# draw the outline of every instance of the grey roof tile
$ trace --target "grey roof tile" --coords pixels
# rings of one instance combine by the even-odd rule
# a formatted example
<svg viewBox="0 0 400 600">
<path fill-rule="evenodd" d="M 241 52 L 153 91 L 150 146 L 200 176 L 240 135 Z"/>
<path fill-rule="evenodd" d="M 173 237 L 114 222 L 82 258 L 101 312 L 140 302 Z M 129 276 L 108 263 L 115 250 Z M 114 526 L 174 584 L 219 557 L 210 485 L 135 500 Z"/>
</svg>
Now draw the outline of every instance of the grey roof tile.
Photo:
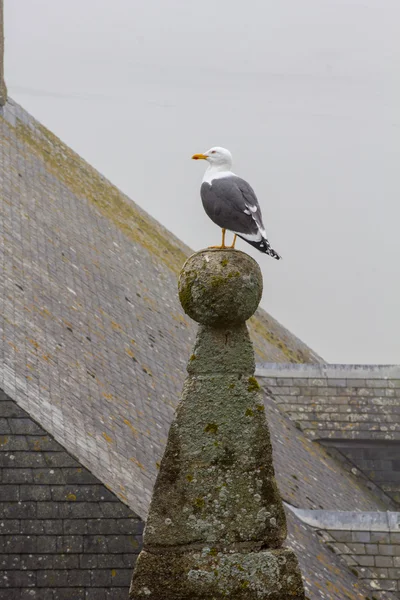
<svg viewBox="0 0 400 600">
<path fill-rule="evenodd" d="M 101 579 L 107 572 L 108 590 L 122 590 L 127 595 L 129 584 L 127 563 L 133 564 L 140 547 L 140 535 L 142 531 L 142 524 L 134 513 L 120 501 L 49 436 L 24 436 L 10 433 L 9 440 L 29 439 L 33 443 L 24 445 L 24 451 L 10 451 L 16 445 L 8 442 L 0 446 L 0 473 L 3 483 L 0 489 L 0 568 L 2 572 L 0 579 L 0 597 L 15 598 L 72 598 L 78 594 L 85 598 L 86 589 L 91 589 L 93 578 Z M 13 409 L 11 400 L 4 394 L 0 393 L 0 408 L 3 401 L 7 406 L 3 413 L 8 415 L 6 419 L 22 419 L 24 429 L 32 431 L 35 424 L 24 411 Z M 101 537 L 103 552 L 99 567 L 91 554 L 85 554 L 85 537 Z M 33 478 L 41 480 L 40 484 L 25 483 L 27 471 Z M 65 479 L 71 476 L 76 482 L 65 486 Z M 104 502 L 104 512 L 111 515 L 104 517 L 101 509 Z M 126 542 L 130 533 L 130 545 Z M 43 469 L 42 464 L 51 464 Z M 8 595 L 2 595 L 5 588 Z M 61 501 L 51 500 L 52 496 Z M 11 482 L 4 485 L 4 480 Z"/>
</svg>

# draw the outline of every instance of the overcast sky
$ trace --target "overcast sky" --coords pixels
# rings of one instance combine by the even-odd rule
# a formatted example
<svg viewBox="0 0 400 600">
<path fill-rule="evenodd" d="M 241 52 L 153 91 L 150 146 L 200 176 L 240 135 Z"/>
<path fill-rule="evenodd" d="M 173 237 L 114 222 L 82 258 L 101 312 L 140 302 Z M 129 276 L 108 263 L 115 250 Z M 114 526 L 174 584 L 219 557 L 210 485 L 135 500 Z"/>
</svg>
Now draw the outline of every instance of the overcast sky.
<svg viewBox="0 0 400 600">
<path fill-rule="evenodd" d="M 234 170 L 254 186 L 260 202 L 269 239 L 285 260 L 273 261 L 241 241 L 237 246 L 256 257 L 263 269 L 265 289 L 262 306 L 330 362 L 400 363 L 400 0 L 190 0 L 6 0 L 6 77 L 10 95 L 194 250 L 220 242 L 220 231 L 204 214 L 198 193 L 205 164 L 189 160 L 191 155 L 218 144 L 229 148 L 234 156 Z"/>
</svg>

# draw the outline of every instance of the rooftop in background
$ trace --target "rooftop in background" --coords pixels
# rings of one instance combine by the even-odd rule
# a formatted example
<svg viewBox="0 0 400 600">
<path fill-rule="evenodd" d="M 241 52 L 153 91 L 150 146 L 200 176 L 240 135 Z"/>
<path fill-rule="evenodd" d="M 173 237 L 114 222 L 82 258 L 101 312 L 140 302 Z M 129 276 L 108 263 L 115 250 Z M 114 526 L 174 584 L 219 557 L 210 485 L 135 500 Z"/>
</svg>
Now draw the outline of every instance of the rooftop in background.
<svg viewBox="0 0 400 600">
<path fill-rule="evenodd" d="M 183 313 L 177 298 L 176 275 L 190 250 L 10 99 L 0 113 L 0 159 L 2 258 L 2 369 L 0 386 L 114 491 L 144 517 L 176 401 L 179 396 L 186 362 L 193 342 L 194 325 Z M 304 344 L 262 310 L 251 323 L 252 334 L 259 360 L 317 362 L 322 360 Z"/>
<path fill-rule="evenodd" d="M 194 325 L 182 312 L 177 297 L 176 274 L 190 250 L 11 100 L 0 111 L 0 222 L 2 243 L 1 320 L 1 388 L 62 445 L 138 514 L 145 516 L 159 462 L 184 377 L 186 363 L 194 341 Z M 279 485 L 286 502 L 305 508 L 385 510 L 392 506 L 388 498 L 379 499 L 322 449 L 308 440 L 266 396 Z M 361 599 L 357 579 L 334 561 L 323 548 L 318 556 L 317 536 L 290 515 L 292 543 L 304 555 L 302 566 L 314 594 L 333 573 L 341 585 L 330 596 L 342 600 L 344 590 Z M 260 310 L 249 326 L 259 361 L 323 363 L 322 359 L 267 314 Z M 335 494 L 329 491 L 334 480 Z"/>
</svg>

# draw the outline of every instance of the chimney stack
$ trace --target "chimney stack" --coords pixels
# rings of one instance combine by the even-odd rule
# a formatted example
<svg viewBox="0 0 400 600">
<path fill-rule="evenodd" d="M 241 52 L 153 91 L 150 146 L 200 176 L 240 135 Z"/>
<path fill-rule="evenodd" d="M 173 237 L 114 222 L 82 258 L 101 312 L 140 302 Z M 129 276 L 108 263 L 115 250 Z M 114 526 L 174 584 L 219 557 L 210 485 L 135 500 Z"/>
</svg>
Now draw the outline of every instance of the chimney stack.
<svg viewBox="0 0 400 600">
<path fill-rule="evenodd" d="M 3 17 L 4 13 L 4 7 L 3 0 L 0 0 L 0 107 L 6 103 L 7 97 L 7 90 L 4 79 L 4 21 Z"/>
</svg>

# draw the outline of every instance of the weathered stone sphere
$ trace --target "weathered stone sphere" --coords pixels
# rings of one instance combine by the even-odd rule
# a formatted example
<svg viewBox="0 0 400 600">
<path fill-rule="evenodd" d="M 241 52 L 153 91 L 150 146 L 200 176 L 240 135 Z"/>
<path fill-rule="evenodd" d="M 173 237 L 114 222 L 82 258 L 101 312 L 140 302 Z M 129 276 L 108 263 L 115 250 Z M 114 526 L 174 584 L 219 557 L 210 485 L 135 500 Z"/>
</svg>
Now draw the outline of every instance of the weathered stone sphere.
<svg viewBox="0 0 400 600">
<path fill-rule="evenodd" d="M 216 326 L 222 326 L 246 321 L 255 313 L 261 299 L 263 284 L 261 271 L 259 266 L 255 260 L 243 252 L 232 249 L 206 249 L 192 255 L 185 263 L 179 276 L 179 298 L 185 313 L 199 323 Z"/>
</svg>

